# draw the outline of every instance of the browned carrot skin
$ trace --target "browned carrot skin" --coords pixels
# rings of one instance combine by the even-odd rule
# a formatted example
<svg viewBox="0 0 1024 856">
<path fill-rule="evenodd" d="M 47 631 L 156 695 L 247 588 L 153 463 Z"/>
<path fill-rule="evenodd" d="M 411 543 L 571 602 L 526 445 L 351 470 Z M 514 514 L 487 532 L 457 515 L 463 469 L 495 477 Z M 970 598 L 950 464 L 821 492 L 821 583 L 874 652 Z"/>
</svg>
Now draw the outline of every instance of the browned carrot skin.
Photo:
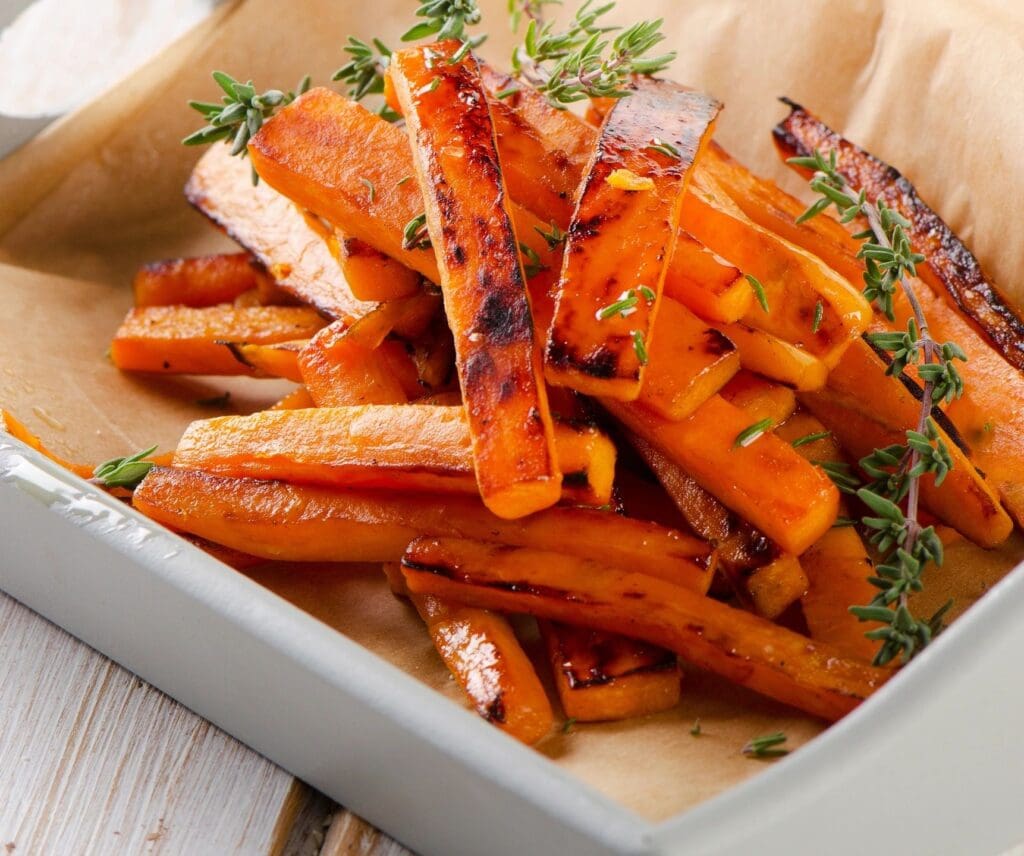
<svg viewBox="0 0 1024 856">
<path fill-rule="evenodd" d="M 273 280 L 249 253 L 232 253 L 189 258 L 167 259 L 146 264 L 139 269 L 133 281 L 135 307 L 178 305 L 203 307 L 232 302 L 242 294 L 262 286 L 277 289 Z"/>
<path fill-rule="evenodd" d="M 661 299 L 667 264 L 675 249 L 682 201 L 693 164 L 707 143 L 721 105 L 712 98 L 669 83 L 643 78 L 635 83 L 633 94 L 613 107 L 587 167 L 569 229 L 554 315 L 546 347 L 546 374 L 550 382 L 591 394 L 632 401 L 639 395 L 647 361 L 641 348 L 651 344 L 653 326 Z M 640 296 L 631 312 L 602 317 L 601 312 L 621 298 L 623 293 L 645 287 L 652 297 Z M 649 148 L 659 140 L 675 148 L 679 156 L 661 154 Z M 626 187 L 617 186 L 615 178 L 626 175 Z"/>
<path fill-rule="evenodd" d="M 882 200 L 910 221 L 908 236 L 914 249 L 926 256 L 926 263 L 920 267 L 920 275 L 938 290 L 943 291 L 982 332 L 1009 363 L 1024 371 L 1024 321 L 981 269 L 980 263 L 937 213 L 922 200 L 911 183 L 895 169 L 843 137 L 803 107 L 787 99 L 783 99 L 791 109 L 790 115 L 773 130 L 775 142 L 782 157 L 807 156 L 815 151 L 838 152 L 838 169 L 855 192 L 864 191 L 870 201 Z"/>
<path fill-rule="evenodd" d="M 546 648 L 560 702 L 567 718 L 581 722 L 610 721 L 652 714 L 675 707 L 680 697 L 681 675 L 675 653 L 663 648 L 616 634 L 541 620 L 539 625 Z"/>
<path fill-rule="evenodd" d="M 843 717 L 884 683 L 889 673 L 844 658 L 837 649 L 662 580 L 576 557 L 458 540 L 424 538 L 413 541 L 402 560 L 409 591 L 453 599 L 478 607 L 531 614 L 548 619 L 629 635 L 675 651 L 685 660 L 770 697 L 831 721 Z"/>
<path fill-rule="evenodd" d="M 520 517 L 556 503 L 561 493 L 561 477 L 554 452 L 551 418 L 541 375 L 528 296 L 494 141 L 494 134 L 475 60 L 470 54 L 458 62 L 449 61 L 461 47 L 455 41 L 395 53 L 390 66 L 393 83 L 405 114 L 419 186 L 426 205 L 426 221 L 437 258 L 447 317 L 454 337 L 457 367 L 468 419 L 478 483 L 485 504 L 501 517 Z"/>
<path fill-rule="evenodd" d="M 717 567 L 717 556 L 706 542 L 666 527 L 604 511 L 576 508 L 553 508 L 520 520 L 505 520 L 489 512 L 476 497 L 450 495 L 440 502 L 437 496 L 337 489 L 226 477 L 175 468 L 154 467 L 134 493 L 134 503 L 144 514 L 178 531 L 185 531 L 272 560 L 345 562 L 398 561 L 409 542 L 419 535 L 462 537 L 565 551 L 639 568 L 704 594 Z"/>
<path fill-rule="evenodd" d="M 298 364 L 298 355 L 308 344 L 308 338 L 269 344 L 257 344 L 241 342 L 231 342 L 225 343 L 235 359 L 253 371 L 257 376 L 282 378 L 301 383 L 302 379 Z"/>
<path fill-rule="evenodd" d="M 357 300 L 349 289 L 317 223 L 303 216 L 293 203 L 263 181 L 253 188 L 250 165 L 241 159 L 231 157 L 225 146 L 213 146 L 199 160 L 186 185 L 185 193 L 188 200 L 260 261 L 281 288 L 330 319 L 353 321 L 372 309 L 375 304 Z"/>
<path fill-rule="evenodd" d="M 162 306 L 131 310 L 116 333 L 110 351 L 113 364 L 122 370 L 179 374 L 236 375 L 252 374 L 253 370 L 236 359 L 223 342 L 244 341 L 256 344 L 266 344 L 310 337 L 324 326 L 325 320 L 312 309 L 305 307 L 254 307 L 237 309 L 228 304 L 196 309 L 180 306 Z"/>
</svg>

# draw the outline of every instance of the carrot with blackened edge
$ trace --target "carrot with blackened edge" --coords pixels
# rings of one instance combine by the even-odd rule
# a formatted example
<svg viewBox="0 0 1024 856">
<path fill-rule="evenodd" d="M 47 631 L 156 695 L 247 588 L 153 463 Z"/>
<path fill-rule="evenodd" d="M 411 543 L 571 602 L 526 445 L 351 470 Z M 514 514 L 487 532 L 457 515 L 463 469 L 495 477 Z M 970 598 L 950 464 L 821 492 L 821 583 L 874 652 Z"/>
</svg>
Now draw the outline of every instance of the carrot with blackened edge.
<svg viewBox="0 0 1024 856">
<path fill-rule="evenodd" d="M 245 292 L 262 289 L 267 296 L 279 290 L 271 277 L 249 253 L 233 253 L 190 258 L 168 259 L 142 265 L 133 279 L 133 294 L 136 307 L 175 305 L 202 307 L 232 302 Z"/>
</svg>

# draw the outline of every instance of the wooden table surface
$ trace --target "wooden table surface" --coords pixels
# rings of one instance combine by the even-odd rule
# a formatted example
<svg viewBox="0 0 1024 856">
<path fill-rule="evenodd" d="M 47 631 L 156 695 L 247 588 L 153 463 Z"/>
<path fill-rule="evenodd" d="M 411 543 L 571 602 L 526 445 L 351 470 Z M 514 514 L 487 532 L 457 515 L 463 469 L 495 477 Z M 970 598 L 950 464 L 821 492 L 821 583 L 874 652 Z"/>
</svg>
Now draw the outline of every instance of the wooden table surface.
<svg viewBox="0 0 1024 856">
<path fill-rule="evenodd" d="M 0 592 L 0 856 L 63 856 L 69 854 L 188 854 L 192 856 L 251 854 L 401 856 L 408 851 L 374 828 L 149 685 L 4 594 Z"/>
</svg>

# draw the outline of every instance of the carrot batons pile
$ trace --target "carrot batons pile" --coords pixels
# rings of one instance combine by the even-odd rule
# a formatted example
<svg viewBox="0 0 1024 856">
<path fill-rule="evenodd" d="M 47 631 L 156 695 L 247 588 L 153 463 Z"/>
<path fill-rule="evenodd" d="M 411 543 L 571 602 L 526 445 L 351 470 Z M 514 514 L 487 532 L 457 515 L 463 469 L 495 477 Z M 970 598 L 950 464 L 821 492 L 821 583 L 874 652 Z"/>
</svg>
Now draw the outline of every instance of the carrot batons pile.
<svg viewBox="0 0 1024 856">
<path fill-rule="evenodd" d="M 242 568 L 261 561 L 382 562 L 394 593 L 407 598 L 474 711 L 515 737 L 532 744 L 552 732 L 556 713 L 534 664 L 546 660 L 563 714 L 582 722 L 655 714 L 679 702 L 683 660 L 827 720 L 839 719 L 892 674 L 869 666 L 876 645 L 847 608 L 873 597 L 871 558 L 857 530 L 838 520 L 855 513 L 820 464 L 847 464 L 897 439 L 917 420 L 914 390 L 891 377 L 861 335 L 883 325 L 860 293 L 857 247 L 843 227 L 825 217 L 797 224 L 803 205 L 731 158 L 711 137 L 720 106 L 714 99 L 663 80 L 637 79 L 630 97 L 593 106 L 601 127 L 550 106 L 541 94 L 487 66 L 452 41 L 394 53 L 385 91 L 404 128 L 327 89 L 312 89 L 281 110 L 251 138 L 248 157 L 262 181 L 252 186 L 248 165 L 217 146 L 200 159 L 186 187 L 187 199 L 241 245 L 243 252 L 147 264 L 134 280 L 135 305 L 115 335 L 110 357 L 122 370 L 283 378 L 298 386 L 265 412 L 197 420 L 133 493 L 136 508 Z M 941 487 L 924 478 L 926 510 L 983 547 L 998 545 L 1024 516 L 1024 452 L 1011 428 L 1024 409 L 1011 321 L 961 287 L 952 259 L 941 256 L 922 276 L 952 293 L 971 321 L 937 296 L 924 295 L 938 332 L 965 344 L 969 395 L 946 408 L 941 424 L 956 465 Z M 787 153 L 837 138 L 807 113 L 796 111 L 777 136 Z M 509 614 L 535 616 L 543 655 L 528 657 Z M 881 193 L 892 178 L 853 146 L 858 173 Z M 935 216 L 913 193 L 897 199 L 914 223 Z M 42 448 L 8 413 L 6 430 Z"/>
</svg>

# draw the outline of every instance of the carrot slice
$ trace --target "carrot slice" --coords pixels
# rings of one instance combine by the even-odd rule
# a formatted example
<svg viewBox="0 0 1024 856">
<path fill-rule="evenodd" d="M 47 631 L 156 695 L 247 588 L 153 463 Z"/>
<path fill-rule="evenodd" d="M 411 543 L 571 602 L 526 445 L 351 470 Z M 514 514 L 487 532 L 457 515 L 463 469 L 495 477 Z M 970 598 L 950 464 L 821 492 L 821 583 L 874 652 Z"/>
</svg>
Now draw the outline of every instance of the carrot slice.
<svg viewBox="0 0 1024 856">
<path fill-rule="evenodd" d="M 300 386 L 284 396 L 269 408 L 269 410 L 293 410 L 316 407 L 305 386 Z"/>
<path fill-rule="evenodd" d="M 838 492 L 824 473 L 806 462 L 786 444 L 767 431 L 744 446 L 738 438 L 754 424 L 748 415 L 719 396 L 713 396 L 684 421 L 670 422 L 633 405 L 606 399 L 603 403 L 617 419 L 680 466 L 725 505 L 749 521 L 788 552 L 798 555 L 827 531 L 837 517 Z"/>
<path fill-rule="evenodd" d="M 354 295 L 361 300 L 372 301 L 384 301 L 397 299 L 415 294 L 421 287 L 422 281 L 420 274 L 386 255 L 358 238 L 345 235 L 341 230 L 337 230 L 334 238 L 329 244 L 340 264 L 345 278 Z"/>
<path fill-rule="evenodd" d="M 477 498 L 457 495 L 438 496 L 346 490 L 217 476 L 183 469 L 154 467 L 132 497 L 141 512 L 175 530 L 188 532 L 267 558 L 294 561 L 364 562 L 397 561 L 410 541 L 419 535 L 462 537 L 548 549 L 560 549 L 629 566 L 643 567 L 645 573 L 660 576 L 705 593 L 716 568 L 716 556 L 706 542 L 665 527 L 603 511 L 578 508 L 554 508 L 517 520 L 503 520 L 487 510 Z"/>
<path fill-rule="evenodd" d="M 553 319 L 546 347 L 546 375 L 551 383 L 591 394 L 632 401 L 639 395 L 669 259 L 674 253 L 682 200 L 693 164 L 709 139 L 721 105 L 712 98 L 663 81 L 640 78 L 631 96 L 618 102 L 609 115 L 588 165 L 570 226 Z M 670 155 L 650 148 L 659 144 L 669 147 Z M 627 308 L 615 309 L 625 297 L 631 302 Z"/>
<path fill-rule="evenodd" d="M 526 744 L 536 743 L 550 732 L 554 721 L 551 705 L 531 662 L 515 635 L 507 618 L 491 611 L 469 607 L 432 596 L 413 594 L 410 599 L 423 620 L 436 650 L 477 713 L 487 721 Z"/>
<path fill-rule="evenodd" d="M 739 269 L 706 248 L 690 234 L 681 230 L 678 234 L 677 244 L 667 269 L 664 289 L 666 297 L 673 297 L 702 318 L 715 322 L 726 323 L 735 322 L 744 317 L 753 305 L 754 293 Z"/>
<path fill-rule="evenodd" d="M 470 55 L 453 62 L 461 43 L 451 41 L 398 52 L 391 60 L 391 77 L 404 109 L 419 186 L 426 203 L 426 223 L 436 254 L 448 321 L 454 337 L 457 367 L 466 409 L 479 488 L 485 504 L 500 517 L 517 518 L 554 504 L 561 494 L 561 478 L 553 448 L 552 423 L 542 379 L 517 239 L 509 213 L 489 116 L 474 58 Z"/>
<path fill-rule="evenodd" d="M 250 165 L 238 158 L 231 157 L 225 146 L 213 146 L 198 161 L 186 185 L 185 192 L 189 201 L 258 259 L 282 288 L 329 318 L 353 321 L 373 308 L 373 304 L 357 300 L 352 294 L 315 221 L 306 217 L 288 200 L 264 182 L 252 186 Z"/>
<path fill-rule="evenodd" d="M 617 633 L 626 633 L 669 649 L 690 662 L 758 692 L 831 721 L 843 717 L 884 683 L 889 673 L 844 658 L 838 650 L 663 580 L 579 558 L 529 549 L 513 549 L 469 541 L 423 538 L 412 542 L 402 561 L 409 591 L 454 599 L 479 607 L 534 614 L 541 617 Z"/>
<path fill-rule="evenodd" d="M 674 707 L 680 699 L 681 675 L 675 653 L 663 648 L 616 634 L 541 620 L 540 626 L 562 708 L 569 719 L 584 722 L 617 720 L 652 714 Z"/>
<path fill-rule="evenodd" d="M 802 566 L 802 560 L 792 555 L 784 554 L 776 559 L 752 570 L 746 582 L 754 610 L 757 614 L 769 619 L 776 619 L 790 606 L 801 599 L 807 593 L 810 584 L 807 575 Z"/>
<path fill-rule="evenodd" d="M 277 290 L 275 282 L 249 253 L 233 253 L 190 258 L 168 259 L 142 265 L 132 281 L 135 307 L 174 305 L 204 307 L 231 302 L 249 290 L 257 290 L 262 286 L 270 292 Z"/>
<path fill-rule="evenodd" d="M 257 376 L 282 378 L 301 383 L 302 379 L 298 364 L 298 354 L 310 343 L 307 338 L 269 344 L 258 344 L 243 342 L 229 342 L 225 343 L 235 358 L 250 369 Z"/>
<path fill-rule="evenodd" d="M 464 408 L 426 405 L 370 405 L 354 407 L 323 407 L 305 410 L 266 411 L 247 416 L 232 416 L 194 421 L 185 431 L 174 457 L 175 466 L 229 476 L 275 479 L 304 484 L 385 489 L 478 493 Z M 557 424 L 555 430 L 557 454 L 572 470 L 572 500 L 600 506 L 610 502 L 615 458 L 614 444 L 597 429 Z"/>
<path fill-rule="evenodd" d="M 863 190 L 870 201 L 883 200 L 910 221 L 908 236 L 914 249 L 926 256 L 926 263 L 920 266 L 919 275 L 941 293 L 945 294 L 986 337 L 1009 363 L 1024 371 L 1024 319 L 985 275 L 977 259 L 941 218 L 920 197 L 912 184 L 895 169 L 844 138 L 798 104 L 785 99 L 791 110 L 790 115 L 773 130 L 775 142 L 782 156 L 807 155 L 816 150 L 838 153 L 838 169 L 856 193 Z"/>
<path fill-rule="evenodd" d="M 715 326 L 738 348 L 742 367 L 790 386 L 797 390 L 814 390 L 824 386 L 828 377 L 829 367 L 819 358 L 796 346 L 766 332 L 752 328 L 742 323 Z"/>
<path fill-rule="evenodd" d="M 109 352 L 114 365 L 125 371 L 219 375 L 251 374 L 253 370 L 237 360 L 223 342 L 244 341 L 256 344 L 268 344 L 310 337 L 325 325 L 324 319 L 314 310 L 304 307 L 267 307 L 235 308 L 228 305 L 210 307 L 158 306 L 131 310 L 116 333 Z"/>
<path fill-rule="evenodd" d="M 866 342 L 858 339 L 830 375 L 828 389 L 800 395 L 800 402 L 831 431 L 842 447 L 858 459 L 892 444 L 906 444 L 906 429 L 916 426 L 920 409 L 920 387 L 904 375 L 898 380 L 885 375 L 885 364 Z M 1001 544 L 1012 532 L 1013 522 L 1001 506 L 994 490 L 957 442 L 962 442 L 947 419 L 935 411 L 939 431 L 952 457 L 953 466 L 941 486 L 936 487 L 933 473 L 921 477 L 921 498 L 927 509 L 975 543 L 990 548 Z"/>
<path fill-rule="evenodd" d="M 793 390 L 745 371 L 734 376 L 721 390 L 722 397 L 731 404 L 745 411 L 753 422 L 768 418 L 774 426 L 781 425 L 793 414 L 797 406 L 796 397 Z"/>
</svg>

